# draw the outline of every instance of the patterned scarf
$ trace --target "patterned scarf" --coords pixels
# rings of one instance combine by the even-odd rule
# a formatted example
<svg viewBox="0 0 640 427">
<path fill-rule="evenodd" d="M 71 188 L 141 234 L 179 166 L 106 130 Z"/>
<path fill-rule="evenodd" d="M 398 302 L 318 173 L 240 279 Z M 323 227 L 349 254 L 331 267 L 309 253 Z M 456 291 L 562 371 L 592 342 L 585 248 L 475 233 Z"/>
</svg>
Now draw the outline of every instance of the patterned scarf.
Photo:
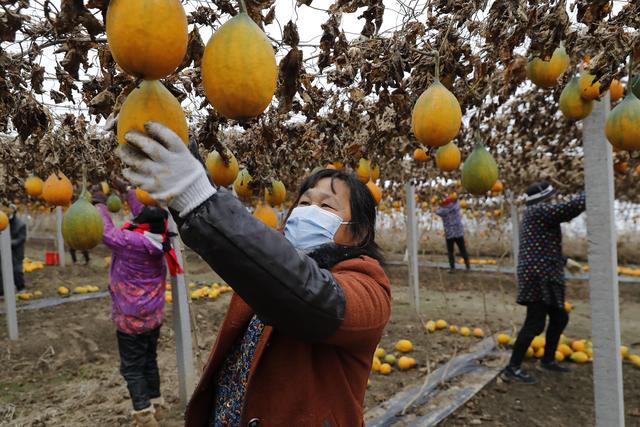
<svg viewBox="0 0 640 427">
<path fill-rule="evenodd" d="M 159 235 L 162 237 L 162 246 L 171 276 L 183 273 L 183 270 L 179 263 L 174 249 L 171 245 L 170 238 L 177 234 L 168 232 L 168 221 L 165 220 L 164 232 Z M 127 230 L 144 235 L 146 232 L 150 232 L 151 225 L 147 223 L 138 224 L 127 222 L 120 228 L 123 230 Z"/>
</svg>

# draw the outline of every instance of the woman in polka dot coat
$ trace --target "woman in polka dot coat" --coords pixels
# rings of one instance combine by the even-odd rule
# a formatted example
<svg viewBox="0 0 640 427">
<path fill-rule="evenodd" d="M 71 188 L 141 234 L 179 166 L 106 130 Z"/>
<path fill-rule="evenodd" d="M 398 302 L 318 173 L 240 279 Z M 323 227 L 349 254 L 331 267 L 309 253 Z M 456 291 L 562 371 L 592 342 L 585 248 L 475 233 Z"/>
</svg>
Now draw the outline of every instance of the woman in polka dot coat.
<svg viewBox="0 0 640 427">
<path fill-rule="evenodd" d="M 515 343 L 510 363 L 505 372 L 506 379 L 530 383 L 535 380 L 520 368 L 526 352 L 535 336 L 543 332 L 547 315 L 550 319 L 546 334 L 545 353 L 541 363 L 541 367 L 555 371 L 567 370 L 555 362 L 554 358 L 559 339 L 568 322 L 568 314 L 564 311 L 565 294 L 564 269 L 568 259 L 562 255 L 562 240 L 561 223 L 567 222 L 580 215 L 585 209 L 585 197 L 584 193 L 564 203 L 550 203 L 549 198 L 555 194 L 554 188 L 548 183 L 543 181 L 530 186 L 527 191 L 527 204 L 520 232 L 520 241 L 517 274 L 518 278 L 518 290 L 517 303 L 528 307 L 524 324 Z"/>
</svg>

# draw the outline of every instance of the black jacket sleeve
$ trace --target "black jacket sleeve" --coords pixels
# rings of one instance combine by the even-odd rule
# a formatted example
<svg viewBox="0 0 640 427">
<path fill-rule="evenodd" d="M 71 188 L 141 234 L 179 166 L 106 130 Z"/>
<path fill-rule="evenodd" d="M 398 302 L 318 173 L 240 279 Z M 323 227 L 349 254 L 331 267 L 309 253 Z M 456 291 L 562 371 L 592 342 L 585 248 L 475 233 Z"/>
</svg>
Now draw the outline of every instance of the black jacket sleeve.
<svg viewBox="0 0 640 427">
<path fill-rule="evenodd" d="M 320 268 L 316 262 L 306 255 L 300 253 L 278 232 L 266 226 L 251 215 L 232 193 L 224 189 L 220 190 L 183 219 L 174 214 L 183 241 L 203 258 L 236 292 L 255 312 L 263 322 L 283 332 L 307 341 L 320 341 L 334 333 L 339 327 L 344 317 L 345 301 L 344 293 L 329 270 Z"/>
<path fill-rule="evenodd" d="M 564 203 L 552 204 L 541 204 L 543 219 L 547 224 L 556 225 L 561 223 L 570 221 L 586 210 L 586 193 L 582 192 L 581 194 Z"/>
</svg>

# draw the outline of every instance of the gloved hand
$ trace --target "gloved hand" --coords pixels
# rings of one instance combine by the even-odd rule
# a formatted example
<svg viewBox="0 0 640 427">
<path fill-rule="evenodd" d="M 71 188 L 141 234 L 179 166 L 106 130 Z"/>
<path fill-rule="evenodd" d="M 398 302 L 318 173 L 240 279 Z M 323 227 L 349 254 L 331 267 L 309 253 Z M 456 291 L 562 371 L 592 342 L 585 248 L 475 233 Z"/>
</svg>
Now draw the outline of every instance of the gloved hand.
<svg viewBox="0 0 640 427">
<path fill-rule="evenodd" d="M 93 204 L 106 204 L 107 197 L 106 196 L 101 187 L 97 185 L 95 185 L 90 189 Z"/>
<path fill-rule="evenodd" d="M 128 190 L 128 185 L 124 180 L 117 176 L 113 176 L 110 181 L 111 187 L 113 188 L 122 194 L 125 194 Z"/>
<path fill-rule="evenodd" d="M 571 274 L 577 274 L 583 271 L 582 266 L 581 264 L 570 258 L 567 258 L 566 264 L 566 268 L 568 269 Z"/>
<path fill-rule="evenodd" d="M 146 122 L 144 134 L 136 131 L 130 131 L 125 135 L 126 145 L 121 145 L 118 149 L 118 154 L 128 168 L 123 170 L 123 175 L 133 184 L 148 192 L 156 200 L 167 201 L 170 207 L 184 216 L 214 194 L 216 190 L 209 181 L 204 168 L 200 163 L 191 153 L 180 137 L 168 128 L 158 122 Z"/>
</svg>

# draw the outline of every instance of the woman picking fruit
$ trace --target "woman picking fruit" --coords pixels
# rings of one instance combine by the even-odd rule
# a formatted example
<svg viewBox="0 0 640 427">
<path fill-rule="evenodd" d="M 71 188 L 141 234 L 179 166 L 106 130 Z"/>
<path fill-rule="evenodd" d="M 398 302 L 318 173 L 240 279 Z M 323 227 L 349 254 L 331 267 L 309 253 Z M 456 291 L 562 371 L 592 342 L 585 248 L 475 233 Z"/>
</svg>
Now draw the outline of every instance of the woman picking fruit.
<svg viewBox="0 0 640 427">
<path fill-rule="evenodd" d="M 127 223 L 121 228 L 115 228 L 106 205 L 106 197 L 102 191 L 93 191 L 93 199 L 104 221 L 103 243 L 112 251 L 109 275 L 109 289 L 112 299 L 112 317 L 117 329 L 117 338 L 120 357 L 120 371 L 127 383 L 133 406 L 133 416 L 136 427 L 156 427 L 166 408 L 160 390 L 160 379 L 157 361 L 157 346 L 164 315 L 166 277 L 165 256 L 170 269 L 180 270 L 170 245 L 167 230 L 168 213 L 164 209 L 154 206 L 143 206 L 137 199 L 133 190 L 129 190 L 127 200 L 134 218 L 131 223 Z"/>
<path fill-rule="evenodd" d="M 466 248 L 464 236 L 464 231 L 459 203 L 451 197 L 447 197 L 442 200 L 441 205 L 436 211 L 436 214 L 442 218 L 443 225 L 445 233 L 446 243 L 450 268 L 449 273 L 455 272 L 454 244 L 458 246 L 460 253 L 464 260 L 466 269 L 470 271 L 470 265 L 469 256 Z"/>
<path fill-rule="evenodd" d="M 520 241 L 517 272 L 519 289 L 516 303 L 527 306 L 526 318 L 515 342 L 510 362 L 502 374 L 505 379 L 531 384 L 536 380 L 521 368 L 526 352 L 534 338 L 544 330 L 547 315 L 550 319 L 546 334 L 546 342 L 541 367 L 550 371 L 563 372 L 568 370 L 555 362 L 555 355 L 560 337 L 569 320 L 565 307 L 565 287 L 563 270 L 565 266 L 573 272 L 580 271 L 580 264 L 562 255 L 562 240 L 561 223 L 569 221 L 581 214 L 585 209 L 585 193 L 565 203 L 550 203 L 550 198 L 557 192 L 549 183 L 542 181 L 531 185 L 527 190 L 526 197 L 527 207 L 525 211 L 520 232 Z"/>
<path fill-rule="evenodd" d="M 145 135 L 134 131 L 126 133 L 127 144 L 120 147 L 120 157 L 128 167 L 123 173 L 130 181 L 147 191 L 156 199 L 168 201 L 184 242 L 200 255 L 235 291 L 207 365 L 186 411 L 186 426 L 280 426 L 363 425 L 363 402 L 374 351 L 390 315 L 390 283 L 380 264 L 381 256 L 375 241 L 375 202 L 369 190 L 352 175 L 339 170 L 322 170 L 305 179 L 286 221 L 284 235 L 266 226 L 250 214 L 231 192 L 211 185 L 202 166 L 176 134 L 161 124 L 147 122 Z"/>
</svg>

